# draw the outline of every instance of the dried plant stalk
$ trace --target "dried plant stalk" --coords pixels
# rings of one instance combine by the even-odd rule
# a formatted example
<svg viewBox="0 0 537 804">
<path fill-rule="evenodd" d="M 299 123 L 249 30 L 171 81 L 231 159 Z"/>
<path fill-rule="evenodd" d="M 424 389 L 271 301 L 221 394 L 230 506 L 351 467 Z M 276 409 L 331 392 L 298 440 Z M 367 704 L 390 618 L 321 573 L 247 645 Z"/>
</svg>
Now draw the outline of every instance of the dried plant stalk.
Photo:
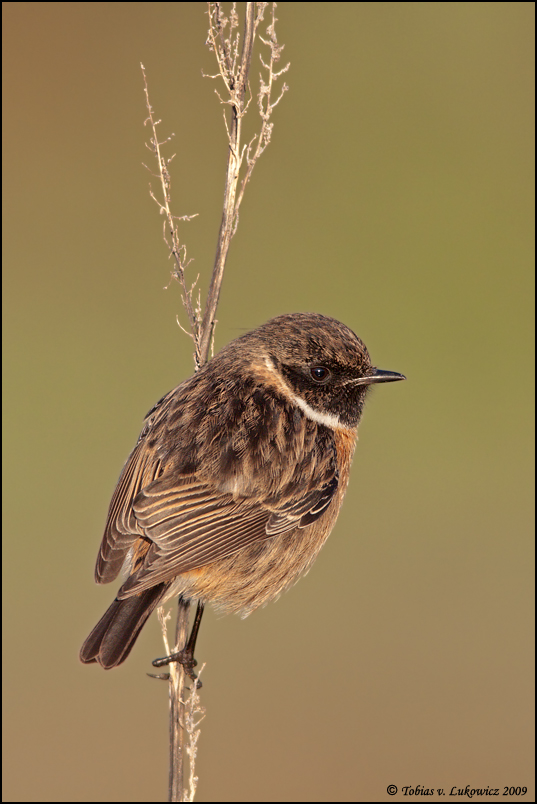
<svg viewBox="0 0 537 804">
<path fill-rule="evenodd" d="M 275 27 L 276 2 L 272 4 L 271 21 L 267 29 L 267 39 L 257 36 L 268 2 L 247 2 L 241 48 L 237 4 L 233 3 L 227 19 L 221 3 L 208 3 L 209 28 L 207 44 L 216 57 L 219 72 L 210 78 L 223 79 L 225 90 L 224 98 L 217 92 L 220 102 L 231 109 L 229 122 L 224 109 L 224 118 L 229 144 L 222 218 L 211 280 L 203 314 L 200 302 L 194 303 L 193 294 L 196 282 L 188 287 L 185 274 L 189 264 L 185 245 L 179 239 L 178 222 L 190 220 L 194 215 L 174 216 L 171 210 L 171 178 L 168 167 L 175 156 L 165 159 L 161 151 L 171 138 L 160 141 L 156 133 L 160 120 L 156 120 L 150 101 L 145 69 L 142 64 L 148 117 L 145 122 L 151 126 L 152 134 L 147 146 L 157 160 L 158 172 L 153 174 L 160 182 L 160 192 L 158 198 L 150 185 L 150 194 L 164 217 L 163 238 L 175 264 L 171 276 L 180 283 L 183 304 L 187 314 L 189 330 L 181 327 L 193 340 L 195 369 L 201 368 L 207 361 L 216 323 L 216 313 L 229 247 L 238 225 L 240 206 L 255 165 L 271 139 L 273 125 L 270 119 L 274 108 L 288 88 L 284 82 L 276 100 L 271 100 L 275 82 L 289 67 L 289 63 L 278 72 L 274 69 L 284 47 L 278 44 Z M 168 674 L 170 697 L 170 758 L 169 801 L 193 801 L 196 786 L 195 763 L 200 722 L 204 714 L 195 683 L 188 700 L 184 701 L 185 675 L 182 666 L 172 663 Z M 246 145 L 242 143 L 242 123 L 250 104 L 248 79 L 256 35 L 269 50 L 269 58 L 260 57 L 262 67 L 257 102 L 261 123 L 259 131 Z M 190 603 L 179 597 L 174 650 L 170 652 L 166 632 L 166 617 L 160 608 L 159 613 L 167 655 L 181 650 L 187 642 Z M 184 788 L 183 762 L 186 751 L 189 758 L 190 769 L 188 790 Z"/>
</svg>

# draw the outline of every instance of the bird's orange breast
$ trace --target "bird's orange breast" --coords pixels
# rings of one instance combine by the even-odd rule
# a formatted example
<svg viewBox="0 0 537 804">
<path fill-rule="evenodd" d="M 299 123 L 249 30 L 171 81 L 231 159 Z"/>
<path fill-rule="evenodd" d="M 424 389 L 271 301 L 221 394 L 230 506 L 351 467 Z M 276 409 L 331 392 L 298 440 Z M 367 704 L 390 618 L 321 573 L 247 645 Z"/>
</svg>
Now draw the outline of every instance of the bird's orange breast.
<svg viewBox="0 0 537 804">
<path fill-rule="evenodd" d="M 351 465 L 357 439 L 357 433 L 355 429 L 340 428 L 334 431 L 334 438 L 336 449 L 337 460 L 340 477 L 340 484 L 345 488 L 348 482 Z"/>
</svg>

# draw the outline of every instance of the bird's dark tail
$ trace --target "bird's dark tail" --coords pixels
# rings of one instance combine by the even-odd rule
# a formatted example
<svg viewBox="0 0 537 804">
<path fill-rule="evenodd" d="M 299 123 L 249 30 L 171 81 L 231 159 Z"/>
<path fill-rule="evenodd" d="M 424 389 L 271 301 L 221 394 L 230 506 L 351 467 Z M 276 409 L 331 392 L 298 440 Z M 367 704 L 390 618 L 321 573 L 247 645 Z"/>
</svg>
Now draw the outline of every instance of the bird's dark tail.
<svg viewBox="0 0 537 804">
<path fill-rule="evenodd" d="M 104 669 L 109 669 L 120 665 L 128 656 L 143 626 L 148 618 L 164 596 L 168 588 L 169 583 L 161 583 L 136 595 L 121 600 L 116 598 L 92 631 L 82 646 L 80 653 L 80 660 L 84 663 L 98 662 Z"/>
</svg>

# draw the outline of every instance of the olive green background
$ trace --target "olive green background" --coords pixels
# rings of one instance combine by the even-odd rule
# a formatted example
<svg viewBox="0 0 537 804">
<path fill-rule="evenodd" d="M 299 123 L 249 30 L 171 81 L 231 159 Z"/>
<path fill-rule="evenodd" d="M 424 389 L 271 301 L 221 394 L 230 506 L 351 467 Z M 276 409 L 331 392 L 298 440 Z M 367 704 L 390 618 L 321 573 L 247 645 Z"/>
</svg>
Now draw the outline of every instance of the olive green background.
<svg viewBox="0 0 537 804">
<path fill-rule="evenodd" d="M 273 141 L 255 170 L 232 245 L 218 313 L 216 348 L 275 315 L 292 311 L 319 311 L 344 321 L 366 341 L 376 365 L 407 374 L 408 382 L 375 388 L 365 412 L 348 495 L 335 531 L 310 574 L 276 603 L 244 620 L 207 613 L 197 649 L 204 668 L 203 703 L 207 710 L 199 745 L 198 801 L 402 801 L 404 785 L 443 788 L 528 786 L 527 800 L 533 799 L 533 286 L 533 3 L 381 3 L 282 3 L 277 10 L 290 90 L 275 111 Z M 200 75 L 216 71 L 205 43 L 207 20 L 202 3 L 5 3 L 4 26 L 5 621 L 5 801 L 164 801 L 167 788 L 167 692 L 164 684 L 147 679 L 151 659 L 164 653 L 155 618 L 147 625 L 126 665 L 109 673 L 77 662 L 80 644 L 113 597 L 117 586 L 97 588 L 92 573 L 110 496 L 151 404 L 192 371 L 191 343 L 176 326 L 176 314 L 185 322 L 178 287 L 171 283 L 158 210 L 148 195 L 150 158 L 140 61 L 145 65 L 162 138 L 173 133 L 173 211 L 200 216 L 181 229 L 203 291 L 211 269 L 221 209 L 226 140 L 214 82 Z"/>
</svg>

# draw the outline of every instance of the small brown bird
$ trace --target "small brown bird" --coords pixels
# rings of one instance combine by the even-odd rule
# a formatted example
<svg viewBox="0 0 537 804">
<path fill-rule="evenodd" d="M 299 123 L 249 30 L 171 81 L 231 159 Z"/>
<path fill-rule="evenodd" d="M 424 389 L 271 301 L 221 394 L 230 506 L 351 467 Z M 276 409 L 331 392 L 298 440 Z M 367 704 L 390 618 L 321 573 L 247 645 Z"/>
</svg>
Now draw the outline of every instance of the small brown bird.
<svg viewBox="0 0 537 804">
<path fill-rule="evenodd" d="M 197 617 L 186 650 L 156 662 L 157 666 L 176 659 L 194 679 L 194 646 L 204 604 L 210 602 L 221 612 L 246 615 L 278 596 L 308 571 L 335 524 L 348 483 L 350 467 L 367 390 L 371 384 L 405 379 L 403 375 L 372 367 L 366 346 L 349 328 L 334 319 L 317 314 L 301 313 L 280 316 L 231 342 L 204 367 L 162 398 L 148 414 L 138 442 L 125 464 L 113 496 L 95 570 L 96 583 L 112 582 L 124 566 L 128 574 L 114 601 L 84 643 L 79 656 L 84 663 L 98 662 L 105 670 L 121 664 L 129 654 L 143 625 L 156 606 L 174 595 L 198 603 Z"/>
</svg>

